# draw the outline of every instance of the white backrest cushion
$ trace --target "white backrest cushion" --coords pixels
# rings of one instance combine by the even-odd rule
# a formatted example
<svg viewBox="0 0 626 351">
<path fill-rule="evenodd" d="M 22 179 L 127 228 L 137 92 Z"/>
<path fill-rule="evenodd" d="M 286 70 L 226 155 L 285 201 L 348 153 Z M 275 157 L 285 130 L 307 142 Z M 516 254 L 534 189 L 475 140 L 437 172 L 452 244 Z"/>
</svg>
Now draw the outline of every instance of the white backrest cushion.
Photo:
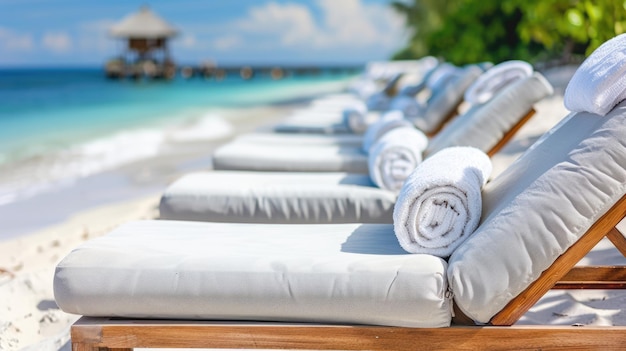
<svg viewBox="0 0 626 351">
<path fill-rule="evenodd" d="M 590 228 L 626 191 L 626 103 L 622 103 L 604 118 L 590 113 L 572 113 L 534 144 L 528 151 L 483 189 L 483 220 L 475 233 L 450 257 L 448 277 L 458 307 L 468 316 L 478 322 L 486 323 L 509 302 L 532 283 L 546 269 Z"/>
<path fill-rule="evenodd" d="M 446 83 L 444 88 L 435 94 L 428 100 L 426 108 L 422 115 L 412 120 L 417 128 L 428 134 L 432 132 L 441 124 L 442 120 L 455 110 L 462 101 L 466 90 L 483 72 L 479 66 L 475 65 L 471 65 L 464 68 Z"/>
<path fill-rule="evenodd" d="M 456 146 L 471 146 L 488 153 L 513 126 L 517 124 L 533 107 L 533 105 L 545 97 L 553 93 L 553 87 L 540 73 L 536 72 L 531 76 L 512 83 L 506 87 L 490 100 L 483 104 L 475 105 L 464 114 L 455 118 L 440 131 L 436 136 L 431 139 L 425 154 L 430 155 L 447 147 Z"/>
</svg>

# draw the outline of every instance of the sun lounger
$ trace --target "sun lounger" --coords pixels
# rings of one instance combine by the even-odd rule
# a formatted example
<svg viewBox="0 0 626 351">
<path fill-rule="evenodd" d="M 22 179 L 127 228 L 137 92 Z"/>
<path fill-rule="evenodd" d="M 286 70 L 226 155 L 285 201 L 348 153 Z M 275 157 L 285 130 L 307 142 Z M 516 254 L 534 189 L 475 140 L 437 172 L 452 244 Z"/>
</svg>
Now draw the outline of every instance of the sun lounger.
<svg viewBox="0 0 626 351">
<path fill-rule="evenodd" d="M 426 87 L 425 83 L 415 84 L 414 81 L 423 81 L 436 68 L 438 61 L 434 58 L 425 58 L 408 65 L 388 66 L 385 72 L 378 69 L 373 72 L 368 67 L 359 80 L 354 81 L 348 90 L 353 94 L 336 94 L 313 100 L 307 109 L 295 111 L 292 115 L 288 116 L 284 122 L 275 127 L 285 133 L 324 134 L 334 134 L 355 133 L 352 125 L 343 122 L 346 110 L 357 106 L 360 113 L 365 114 L 368 109 L 375 112 L 374 115 L 388 109 L 394 96 L 401 93 L 409 93 L 413 90 L 415 95 Z"/>
<path fill-rule="evenodd" d="M 621 103 L 605 117 L 585 112 L 571 114 L 545 135 L 507 169 L 483 188 L 483 216 L 477 230 L 446 260 L 430 255 L 404 253 L 395 239 L 391 225 L 373 224 L 304 225 L 201 223 L 166 221 L 147 221 L 128 224 L 103 237 L 88 241 L 61 261 L 55 271 L 54 287 L 56 302 L 64 311 L 85 316 L 72 327 L 73 350 L 128 349 L 135 347 L 181 347 L 299 349 L 552 349 L 557 348 L 620 349 L 626 341 L 626 327 L 560 326 L 518 326 L 512 325 L 552 287 L 601 288 L 626 287 L 625 267 L 574 267 L 603 237 L 607 237 L 626 255 L 626 238 L 615 228 L 626 215 L 626 102 Z"/>
<path fill-rule="evenodd" d="M 265 142 L 258 142 L 253 139 L 242 138 L 218 148 L 213 155 L 213 169 L 224 170 L 309 172 L 335 172 L 368 173 L 368 155 L 363 149 L 355 145 L 355 141 L 345 142 L 339 137 L 336 143 L 331 142 L 338 136 L 303 136 L 301 145 L 295 143 L 296 137 L 286 140 L 283 136 L 265 136 Z M 425 154 L 427 156 L 447 146 L 474 146 L 492 155 L 500 149 L 534 113 L 533 104 L 554 92 L 551 86 L 540 73 L 535 73 L 530 77 L 516 82 L 505 88 L 494 98 L 483 104 L 475 105 L 463 115 L 455 118 L 433 138 Z"/>
<path fill-rule="evenodd" d="M 309 145 L 360 146 L 363 142 L 364 134 L 348 133 L 336 134 L 316 133 L 274 133 L 270 131 L 261 131 L 239 135 L 232 143 L 245 142 L 255 144 L 266 144 L 288 146 Z M 487 74 L 482 74 L 470 88 L 466 90 L 465 95 L 471 95 L 464 100 L 480 104 L 486 102 L 486 96 L 493 96 L 493 92 L 498 92 L 514 78 L 521 75 L 518 71 L 525 71 L 525 64 L 530 71 L 528 75 L 532 74 L 532 67 L 525 62 L 507 61 L 506 63 L 516 63 L 518 67 L 513 67 L 504 63 L 494 67 L 485 64 L 484 69 L 488 69 Z M 348 104 L 355 101 L 355 97 L 351 95 L 337 94 L 314 100 L 311 104 L 312 111 L 317 111 L 320 106 L 326 106 L 330 108 L 334 108 L 333 112 L 337 113 Z M 398 94 L 409 96 L 416 96 L 427 84 L 423 82 L 414 86 L 409 85 L 404 87 Z M 495 79 L 492 84 L 476 84 L 480 79 L 484 82 L 497 74 L 503 75 L 502 79 Z M 435 80 L 435 75 L 431 71 L 427 78 Z M 316 116 L 317 123 L 330 124 L 326 121 L 322 122 Z M 483 98 L 480 102 L 473 95 L 479 95 Z"/>
<path fill-rule="evenodd" d="M 291 147 L 281 147 L 282 155 L 290 155 L 286 170 L 300 170 L 305 167 L 312 171 L 329 170 L 331 165 L 335 169 L 347 169 L 352 173 L 338 172 L 284 172 L 209 171 L 192 173 L 182 177 L 168 187 L 161 198 L 160 215 L 162 219 L 228 222 L 283 223 L 391 223 L 391 215 L 396 196 L 395 192 L 378 188 L 369 177 L 367 156 L 355 146 L 343 146 L 340 150 L 346 154 L 336 154 L 337 149 L 312 145 L 309 158 L 298 157 L 309 146 Z M 432 138 L 433 145 L 428 148 L 426 156 L 450 146 L 478 146 L 492 156 L 532 114 L 524 115 L 531 104 L 523 104 L 516 94 L 517 90 L 513 85 L 510 91 L 505 91 L 486 106 L 491 111 L 480 116 L 463 116 L 441 132 L 441 137 Z M 540 75 L 536 74 L 526 83 L 517 87 L 524 90 L 538 92 L 550 86 Z M 257 147 L 249 149 L 251 160 L 271 161 L 264 157 L 264 148 L 257 143 Z M 508 134 L 502 129 L 507 126 L 505 109 L 510 109 L 511 115 L 525 116 L 515 123 L 511 117 Z M 449 128 L 458 129 L 459 133 L 448 132 Z M 466 137 L 464 133 L 474 134 Z"/>
<path fill-rule="evenodd" d="M 465 90 L 483 73 L 483 69 L 477 65 L 471 65 L 458 70 L 444 85 L 434 91 L 427 102 L 425 111 L 419 117 L 413 120 L 417 128 L 428 134 L 434 134 L 449 120 L 453 117 L 462 101 Z M 312 115 L 306 117 L 298 116 L 290 117 L 275 126 L 273 130 L 279 133 L 300 133 L 331 134 L 354 133 L 343 120 L 342 113 L 328 115 L 325 119 Z M 385 104 L 372 102 L 368 105 L 376 104 L 382 105 L 373 111 L 383 111 L 390 107 L 391 99 L 387 98 Z"/>
<path fill-rule="evenodd" d="M 392 88 L 388 83 L 393 77 L 397 77 L 398 73 L 403 76 L 399 80 L 404 81 L 406 76 L 415 76 L 418 80 L 439 65 L 439 60 L 431 56 L 427 56 L 416 60 L 412 60 L 376 61 L 368 62 L 362 75 L 350 84 L 348 91 L 359 97 L 364 98 L 370 96 L 374 93 L 381 91 L 380 85 L 384 83 L 386 87 Z M 398 84 L 404 84 L 404 82 L 398 82 Z"/>
<path fill-rule="evenodd" d="M 298 134 L 278 133 L 256 132 L 242 134 L 236 138 L 231 142 L 235 143 L 268 144 L 284 146 L 311 145 L 331 145 L 350 146 L 361 147 L 363 140 L 363 135 L 353 134 Z"/>
</svg>

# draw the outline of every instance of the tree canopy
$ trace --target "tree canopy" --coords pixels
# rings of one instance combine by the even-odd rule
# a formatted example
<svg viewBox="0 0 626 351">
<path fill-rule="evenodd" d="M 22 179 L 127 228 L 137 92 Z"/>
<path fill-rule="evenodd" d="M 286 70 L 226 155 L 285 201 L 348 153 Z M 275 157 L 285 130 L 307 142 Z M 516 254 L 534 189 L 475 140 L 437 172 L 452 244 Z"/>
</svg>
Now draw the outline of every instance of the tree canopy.
<svg viewBox="0 0 626 351">
<path fill-rule="evenodd" d="M 500 62 L 505 60 L 514 59 L 568 62 L 579 59 L 587 55 L 605 41 L 619 34 L 626 32 L 626 0 L 423 0 L 408 0 L 404 1 L 393 1 L 391 5 L 406 18 L 406 22 L 411 34 L 410 40 L 406 47 L 397 52 L 393 58 L 399 59 L 416 58 L 428 55 L 439 56 L 452 63 L 463 64 L 483 61 Z"/>
</svg>

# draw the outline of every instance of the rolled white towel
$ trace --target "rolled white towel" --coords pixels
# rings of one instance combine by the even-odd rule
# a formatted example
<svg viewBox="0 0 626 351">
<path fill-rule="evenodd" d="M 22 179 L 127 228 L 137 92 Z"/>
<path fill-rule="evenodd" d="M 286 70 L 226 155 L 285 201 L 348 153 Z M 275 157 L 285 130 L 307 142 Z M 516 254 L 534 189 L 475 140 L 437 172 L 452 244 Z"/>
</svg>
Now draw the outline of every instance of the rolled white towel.
<svg viewBox="0 0 626 351">
<path fill-rule="evenodd" d="M 428 139 L 424 133 L 411 126 L 406 126 L 393 129 L 384 134 L 371 148 L 368 157 L 369 174 L 371 179 L 378 187 L 395 192 L 399 192 L 405 180 L 422 161 L 422 154 L 428 143 Z"/>
<path fill-rule="evenodd" d="M 425 80 L 415 84 L 411 84 L 405 85 L 401 87 L 398 93 L 398 96 L 406 96 L 413 97 L 413 98 L 425 88 L 426 88 L 426 84 Z"/>
<path fill-rule="evenodd" d="M 377 92 L 368 97 L 366 100 L 367 109 L 370 111 L 383 111 L 388 110 L 391 102 L 391 97 L 386 94 L 388 93 L 382 92 Z"/>
<path fill-rule="evenodd" d="M 589 112 L 604 116 L 622 101 L 626 99 L 626 34 L 621 34 L 609 40 L 596 49 L 579 67 L 569 82 L 564 95 L 564 103 L 566 108 L 574 112 Z"/>
<path fill-rule="evenodd" d="M 438 62 L 431 65 L 431 66 L 423 70 L 421 78 L 418 82 L 413 82 L 410 84 L 406 84 L 401 87 L 398 93 L 400 95 L 409 96 L 415 98 L 417 94 L 426 88 L 432 88 L 427 85 L 433 75 L 438 74 L 439 63 Z"/>
<path fill-rule="evenodd" d="M 423 114 L 425 108 L 416 98 L 412 96 L 402 95 L 398 95 L 391 100 L 390 109 L 392 111 L 399 111 L 403 112 L 405 118 L 415 118 Z"/>
<path fill-rule="evenodd" d="M 481 190 L 489 177 L 492 169 L 491 161 L 485 153 L 477 149 L 469 147 L 451 147 L 434 154 L 422 162 L 406 180 L 400 192 L 393 212 L 394 230 L 400 244 L 409 253 L 424 253 L 444 257 L 449 257 L 457 247 L 472 234 L 479 224 L 482 206 Z"/>
<path fill-rule="evenodd" d="M 504 87 L 513 82 L 520 79 L 529 77 L 533 72 L 533 68 L 528 62 L 517 60 L 509 60 L 501 63 L 490 68 L 484 73 L 478 77 L 474 83 L 467 89 L 464 96 L 464 100 L 469 103 L 474 105 L 478 104 L 482 104 L 488 101 Z"/>
<path fill-rule="evenodd" d="M 433 91 L 438 91 L 444 87 L 449 80 L 453 78 L 455 73 L 457 73 L 459 68 L 449 63 L 442 63 L 436 67 L 434 71 L 427 78 L 426 83 L 426 87 Z"/>
<path fill-rule="evenodd" d="M 363 134 L 371 123 L 369 120 L 371 119 L 368 113 L 367 107 L 364 103 L 360 102 L 356 102 L 351 104 L 343 109 L 342 114 L 343 123 L 353 132 L 359 134 Z"/>
<path fill-rule="evenodd" d="M 411 122 L 404 118 L 403 112 L 397 111 L 390 111 L 382 115 L 380 119 L 370 125 L 367 129 L 363 137 L 362 148 L 364 152 L 368 153 L 373 144 L 383 135 L 387 132 L 398 127 L 412 126 Z"/>
</svg>

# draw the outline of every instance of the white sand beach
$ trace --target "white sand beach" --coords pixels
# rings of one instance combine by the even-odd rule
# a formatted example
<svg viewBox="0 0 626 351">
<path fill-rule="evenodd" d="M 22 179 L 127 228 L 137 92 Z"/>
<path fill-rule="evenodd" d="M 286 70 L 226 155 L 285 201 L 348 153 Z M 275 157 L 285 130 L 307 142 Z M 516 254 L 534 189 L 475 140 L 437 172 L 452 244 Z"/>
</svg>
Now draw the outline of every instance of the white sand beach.
<svg viewBox="0 0 626 351">
<path fill-rule="evenodd" d="M 64 221 L 35 232 L 0 242 L 0 350 L 69 350 L 69 327 L 79 316 L 66 314 L 58 309 L 54 300 L 52 285 L 55 266 L 59 260 L 83 241 L 105 234 L 120 224 L 132 220 L 158 217 L 159 191 L 149 195 L 78 212 Z M 626 325 L 626 291 L 569 291 L 557 290 L 551 292 L 526 314 L 519 323 L 528 324 L 561 324 Z M 549 70 L 546 75 L 556 88 L 556 94 L 536 104 L 537 113 L 518 133 L 510 143 L 493 157 L 494 175 L 502 171 L 530 145 L 568 113 L 563 104 L 562 92 L 573 71 L 571 67 Z M 242 133 L 276 121 L 289 109 L 294 109 L 296 105 L 254 110 L 256 118 L 241 120 L 236 127 L 236 133 Z M 584 264 L 626 264 L 626 259 L 608 242 L 603 241 L 584 260 Z M 127 171 L 141 169 L 149 166 L 158 169 L 160 160 L 156 159 L 129 166 Z M 211 148 L 203 144 L 204 149 L 193 151 L 197 155 L 202 154 L 210 155 Z M 23 213 L 24 218 L 32 214 Z"/>
<path fill-rule="evenodd" d="M 303 107 L 304 102 L 293 102 L 279 105 L 234 109 L 223 114 L 232 126 L 233 133 L 225 138 L 206 141 L 200 139 L 186 144 L 181 151 L 169 156 L 162 155 L 128 164 L 114 171 L 131 181 L 112 183 L 119 189 L 93 189 L 93 191 L 129 192 L 124 201 L 107 203 L 93 208 L 78 210 L 59 223 L 51 224 L 27 234 L 12 236 L 0 243 L 0 350 L 50 350 L 69 349 L 69 327 L 79 316 L 69 315 L 58 309 L 54 300 L 52 285 L 54 268 L 60 259 L 85 240 L 105 234 L 120 224 L 133 220 L 154 218 L 158 217 L 158 205 L 161 189 L 157 188 L 147 194 L 133 191 L 132 187 L 143 187 L 148 183 L 160 182 L 166 184 L 188 171 L 210 167 L 210 156 L 213 149 L 238 134 L 245 133 L 279 121 L 291 111 Z M 63 206 L 55 203 L 40 204 L 28 211 L 19 212 L 14 222 L 32 222 L 40 225 L 38 216 L 50 206 L 77 208 L 81 205 L 70 199 L 62 199 Z M 79 196 L 85 189 L 78 185 L 64 191 L 72 197 Z M 108 182 L 96 181 L 96 186 L 104 187 L 111 186 Z"/>
</svg>

